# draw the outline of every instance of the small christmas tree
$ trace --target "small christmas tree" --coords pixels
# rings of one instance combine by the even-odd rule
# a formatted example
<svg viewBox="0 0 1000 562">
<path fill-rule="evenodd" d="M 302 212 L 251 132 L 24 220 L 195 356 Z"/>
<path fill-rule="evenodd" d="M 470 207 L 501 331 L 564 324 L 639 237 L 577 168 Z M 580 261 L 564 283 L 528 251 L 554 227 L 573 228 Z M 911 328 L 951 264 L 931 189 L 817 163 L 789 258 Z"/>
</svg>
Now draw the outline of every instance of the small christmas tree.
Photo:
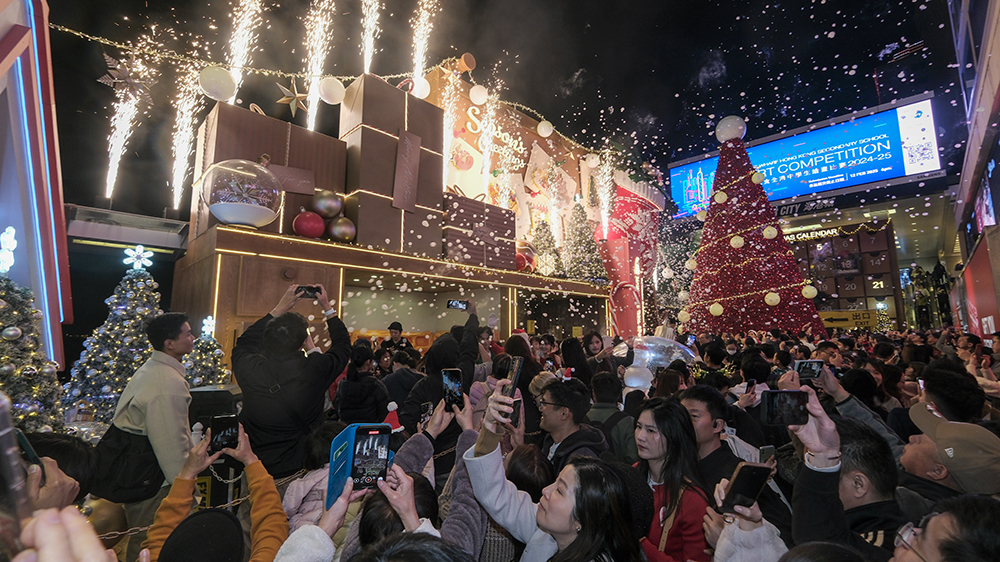
<svg viewBox="0 0 1000 562">
<path fill-rule="evenodd" d="M 144 331 L 144 322 L 162 313 L 159 307 L 159 294 L 154 290 L 159 286 L 143 267 L 152 264 L 148 259 L 153 254 L 138 245 L 135 250 L 127 249 L 125 263 L 133 265 L 116 288 L 114 294 L 104 301 L 111 310 L 104 324 L 96 329 L 84 342 L 85 349 L 71 370 L 71 381 L 67 383 L 68 391 L 63 399 L 65 408 L 75 407 L 82 401 L 89 403 L 93 409 L 95 420 L 108 422 L 112 418 L 119 396 L 134 373 L 151 355 L 152 348 Z"/>
<path fill-rule="evenodd" d="M 187 379 L 191 387 L 220 385 L 229 383 L 231 373 L 226 367 L 223 361 L 225 354 L 219 343 L 214 337 L 215 321 L 211 316 L 203 321 L 202 334 L 196 339 L 194 347 L 191 353 L 184 357 L 183 363 L 187 373 Z"/>
<path fill-rule="evenodd" d="M 42 312 L 33 309 L 33 295 L 30 289 L 20 287 L 7 277 L 0 277 L 0 336 L 0 390 L 7 394 L 13 403 L 12 419 L 15 425 L 26 432 L 36 432 L 42 430 L 61 430 L 63 426 L 63 415 L 58 402 L 63 390 L 57 380 L 58 365 L 47 360 L 41 348 L 39 337 L 39 321 L 42 317 Z"/>
<path fill-rule="evenodd" d="M 877 324 L 875 330 L 878 333 L 884 334 L 893 329 L 891 321 L 887 313 L 886 306 L 881 303 L 876 303 L 876 316 Z"/>
<path fill-rule="evenodd" d="M 824 326 L 811 299 L 816 295 L 816 289 L 804 281 L 761 184 L 766 178 L 752 166 L 742 141 L 747 125 L 737 117 L 728 117 L 719 122 L 716 134 L 722 145 L 709 208 L 700 218 L 705 221 L 700 246 L 685 266 L 695 272 L 690 291 L 690 301 L 677 317 L 689 331 L 705 331 L 713 333 L 776 329 L 799 331 L 812 325 L 814 333 L 822 333 Z"/>
<path fill-rule="evenodd" d="M 597 246 L 594 235 L 594 230 L 591 226 L 585 210 L 581 204 L 577 203 L 573 206 L 563 248 L 563 254 L 565 255 L 566 273 L 569 278 L 599 283 L 606 283 L 608 276 Z"/>
<path fill-rule="evenodd" d="M 545 276 L 564 277 L 566 275 L 562 260 L 549 224 L 544 220 L 539 222 L 532 241 L 536 249 L 537 254 L 537 272 Z"/>
</svg>

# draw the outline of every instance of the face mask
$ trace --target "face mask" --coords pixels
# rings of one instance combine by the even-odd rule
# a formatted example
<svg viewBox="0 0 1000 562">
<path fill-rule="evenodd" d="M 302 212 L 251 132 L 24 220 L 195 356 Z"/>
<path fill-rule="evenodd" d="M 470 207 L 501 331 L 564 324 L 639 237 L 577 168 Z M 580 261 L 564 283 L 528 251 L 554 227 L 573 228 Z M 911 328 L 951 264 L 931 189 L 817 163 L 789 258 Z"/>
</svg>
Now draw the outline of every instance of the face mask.
<svg viewBox="0 0 1000 562">
<path fill-rule="evenodd" d="M 735 355 L 737 352 L 737 350 L 733 349 L 727 349 L 729 355 Z"/>
</svg>

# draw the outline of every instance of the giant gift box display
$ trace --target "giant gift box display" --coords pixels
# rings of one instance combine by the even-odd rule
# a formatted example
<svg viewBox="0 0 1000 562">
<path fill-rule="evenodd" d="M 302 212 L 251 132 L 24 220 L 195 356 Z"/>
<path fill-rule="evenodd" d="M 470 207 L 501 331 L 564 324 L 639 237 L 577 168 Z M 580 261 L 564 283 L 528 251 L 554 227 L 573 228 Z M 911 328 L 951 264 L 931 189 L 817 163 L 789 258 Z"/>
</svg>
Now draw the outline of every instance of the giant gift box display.
<svg viewBox="0 0 1000 562">
<path fill-rule="evenodd" d="M 256 161 L 265 153 L 269 158 L 269 169 L 278 176 L 284 190 L 282 211 L 275 221 L 258 230 L 291 235 L 291 223 L 301 207 L 310 208 L 314 191 L 320 189 L 343 193 L 346 174 L 346 145 L 342 140 L 319 133 L 227 103 L 220 102 L 213 108 L 199 128 L 195 159 L 194 177 L 196 181 L 191 206 L 191 220 L 192 238 L 199 236 L 218 221 L 208 210 L 209 187 L 196 182 L 212 164 L 232 159 Z"/>
<path fill-rule="evenodd" d="M 499 269 L 514 270 L 516 265 L 515 220 L 514 212 L 481 201 L 446 192 L 444 196 L 444 256 L 451 260 L 470 265 L 476 265 Z"/>
<path fill-rule="evenodd" d="M 443 113 L 441 109 L 406 93 L 371 75 L 363 75 L 347 88 L 341 110 L 340 135 L 347 145 L 347 163 L 345 215 L 353 221 L 357 228 L 356 243 L 362 246 L 437 257 L 441 256 L 441 218 L 443 158 Z M 409 159 L 402 157 L 400 151 L 408 151 Z M 409 191 L 408 196 L 401 194 L 401 190 Z M 399 142 L 405 136 L 406 144 Z"/>
</svg>

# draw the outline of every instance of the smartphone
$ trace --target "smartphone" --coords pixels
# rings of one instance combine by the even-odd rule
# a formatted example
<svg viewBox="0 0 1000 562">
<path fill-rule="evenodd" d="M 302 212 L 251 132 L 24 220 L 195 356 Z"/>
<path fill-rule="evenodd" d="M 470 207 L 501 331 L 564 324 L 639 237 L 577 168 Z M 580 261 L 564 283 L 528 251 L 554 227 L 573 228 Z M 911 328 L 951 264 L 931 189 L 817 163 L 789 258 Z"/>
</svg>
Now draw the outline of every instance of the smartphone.
<svg viewBox="0 0 1000 562">
<path fill-rule="evenodd" d="M 225 448 L 236 449 L 239 443 L 238 420 L 235 414 L 214 416 L 211 422 L 211 440 L 209 448 L 213 452 L 218 452 Z"/>
<path fill-rule="evenodd" d="M 503 395 L 509 398 L 513 398 L 517 387 L 520 373 L 523 366 L 524 358 L 520 356 L 511 356 L 510 364 L 506 378 L 513 383 L 503 388 Z"/>
<path fill-rule="evenodd" d="M 12 402 L 6 394 L 0 392 L 0 559 L 10 560 L 23 549 L 19 539 L 21 521 L 31 516 L 31 508 L 28 498 L 26 484 L 26 471 L 21 459 L 21 455 L 10 416 Z"/>
<path fill-rule="evenodd" d="M 421 404 L 420 422 L 421 427 L 426 427 L 434 412 L 434 403 L 430 402 L 426 402 Z"/>
<path fill-rule="evenodd" d="M 613 346 L 613 339 L 612 337 L 607 335 L 602 335 L 603 348 L 612 348 Z"/>
<path fill-rule="evenodd" d="M 463 300 L 447 300 L 447 309 L 468 310 L 469 301 Z"/>
<path fill-rule="evenodd" d="M 326 500 L 326 509 L 330 508 L 343 491 L 348 478 L 354 481 L 353 489 L 375 488 L 379 477 L 384 478 L 394 456 L 389 449 L 389 441 L 391 434 L 391 426 L 384 424 L 351 424 L 342 430 L 331 442 L 329 471 Z"/>
<path fill-rule="evenodd" d="M 749 394 L 750 393 L 754 390 L 756 383 L 755 379 L 749 379 L 747 382 L 745 393 Z"/>
<path fill-rule="evenodd" d="M 454 411 L 453 407 L 457 405 L 460 409 L 464 404 L 462 393 L 462 369 L 454 368 L 441 369 L 444 389 L 444 406 L 446 411 L 450 412 Z"/>
<path fill-rule="evenodd" d="M 685 345 L 690 348 L 694 346 L 696 341 L 696 335 L 692 334 L 691 334 L 686 337 L 688 338 L 687 339 Z"/>
<path fill-rule="evenodd" d="M 924 379 L 918 379 L 917 381 L 919 390 L 924 392 L 925 388 L 925 383 Z"/>
<path fill-rule="evenodd" d="M 21 450 L 23 459 L 30 465 L 36 465 L 40 467 L 41 471 L 41 477 L 40 486 L 45 486 L 46 480 L 44 465 L 39 456 L 35 451 L 24 433 L 19 429 L 15 427 L 14 433 Z"/>
<path fill-rule="evenodd" d="M 799 379 L 800 381 L 804 380 L 815 379 L 819 377 L 824 366 L 824 361 L 820 360 L 796 360 L 793 369 L 799 373 Z"/>
<path fill-rule="evenodd" d="M 301 285 L 296 289 L 296 294 L 309 298 L 313 298 L 317 297 L 320 293 L 320 287 L 316 286 L 306 285 Z"/>
<path fill-rule="evenodd" d="M 775 447 L 772 445 L 767 445 L 759 448 L 759 463 L 766 464 L 775 454 Z"/>
<path fill-rule="evenodd" d="M 516 399 L 512 404 L 513 411 L 510 415 L 510 422 L 514 427 L 518 427 L 521 414 L 522 399 Z"/>
<path fill-rule="evenodd" d="M 808 400 L 808 395 L 802 391 L 769 390 L 761 393 L 761 422 L 766 425 L 777 425 L 781 426 L 794 425 L 804 425 L 808 420 L 808 414 L 806 407 Z"/>
<path fill-rule="evenodd" d="M 751 507 L 756 501 L 758 496 L 766 484 L 771 472 L 769 467 L 761 463 L 754 463 L 740 462 L 731 478 L 724 498 L 720 508 L 723 513 L 735 513 L 734 506 Z"/>
</svg>

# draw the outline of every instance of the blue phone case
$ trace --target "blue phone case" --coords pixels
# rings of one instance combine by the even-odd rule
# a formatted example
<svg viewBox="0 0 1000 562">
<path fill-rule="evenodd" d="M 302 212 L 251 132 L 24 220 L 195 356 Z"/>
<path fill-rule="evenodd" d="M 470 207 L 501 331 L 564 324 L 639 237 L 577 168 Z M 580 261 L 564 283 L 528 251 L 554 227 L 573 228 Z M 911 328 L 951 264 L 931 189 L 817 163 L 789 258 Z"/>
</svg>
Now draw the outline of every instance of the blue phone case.
<svg viewBox="0 0 1000 562">
<path fill-rule="evenodd" d="M 359 423 L 349 425 L 336 436 L 331 445 L 330 462 L 326 502 L 326 510 L 330 508 L 340 495 L 351 473 L 355 436 L 357 429 L 362 426 L 371 427 L 383 426 L 392 429 L 388 424 L 375 424 Z M 389 451 L 387 469 L 392 467 L 394 454 Z"/>
</svg>

